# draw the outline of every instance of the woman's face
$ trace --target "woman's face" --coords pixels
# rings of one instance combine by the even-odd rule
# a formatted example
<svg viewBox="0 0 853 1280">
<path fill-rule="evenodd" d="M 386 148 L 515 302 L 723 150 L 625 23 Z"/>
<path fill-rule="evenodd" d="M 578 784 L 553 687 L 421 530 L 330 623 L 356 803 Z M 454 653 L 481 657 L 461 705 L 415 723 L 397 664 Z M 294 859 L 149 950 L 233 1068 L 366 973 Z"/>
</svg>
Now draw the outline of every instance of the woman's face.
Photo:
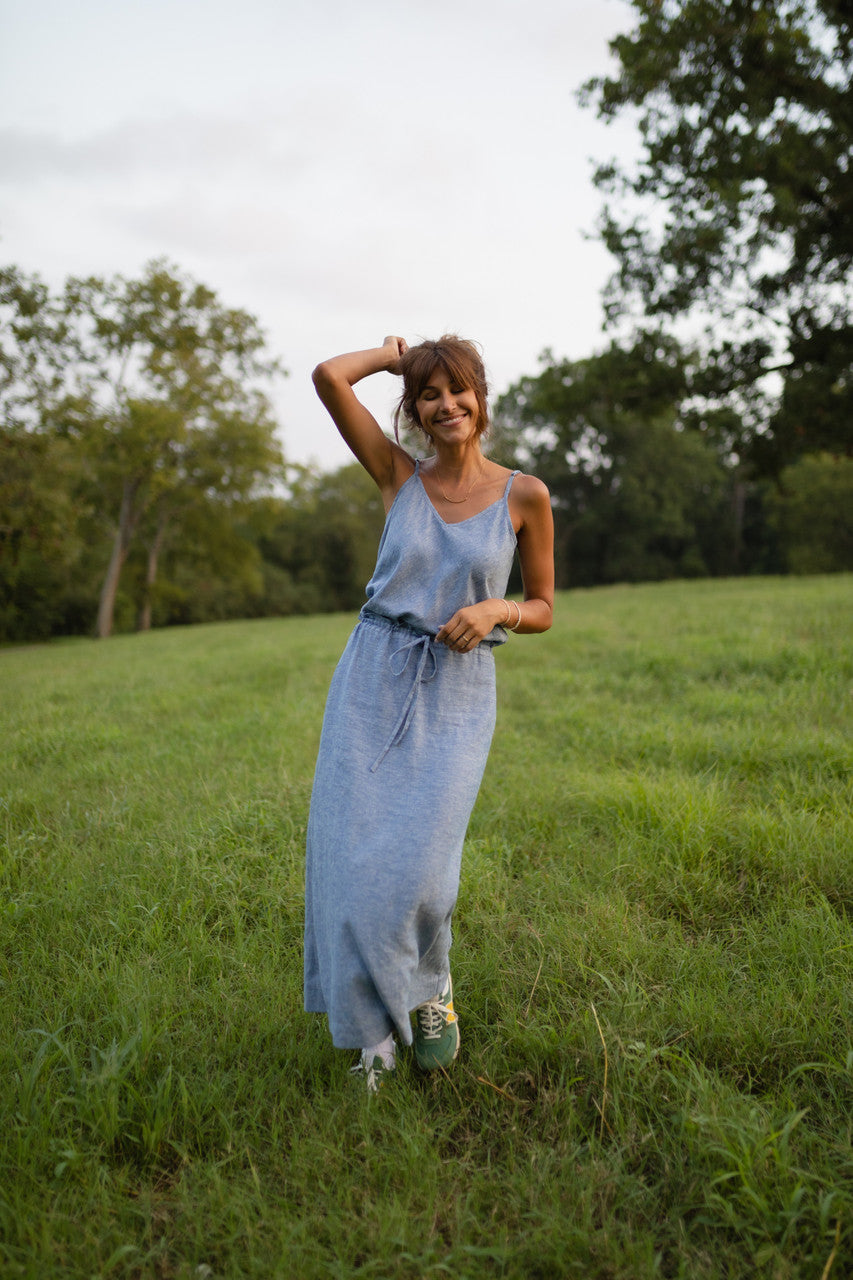
<svg viewBox="0 0 853 1280">
<path fill-rule="evenodd" d="M 416 408 L 421 426 L 434 441 L 450 444 L 464 443 L 477 434 L 478 406 L 475 390 L 453 383 L 447 373 L 439 366 L 433 370 L 428 382 L 422 389 L 416 401 Z"/>
</svg>

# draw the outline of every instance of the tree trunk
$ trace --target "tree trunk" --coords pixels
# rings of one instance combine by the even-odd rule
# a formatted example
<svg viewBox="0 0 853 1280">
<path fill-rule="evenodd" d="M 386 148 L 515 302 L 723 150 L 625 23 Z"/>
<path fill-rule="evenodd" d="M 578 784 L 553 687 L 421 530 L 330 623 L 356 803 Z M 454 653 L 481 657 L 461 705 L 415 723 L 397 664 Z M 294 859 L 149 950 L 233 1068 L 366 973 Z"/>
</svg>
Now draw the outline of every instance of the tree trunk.
<svg viewBox="0 0 853 1280">
<path fill-rule="evenodd" d="M 555 586 L 557 590 L 567 589 L 571 586 L 572 570 L 571 558 L 572 538 L 576 524 L 567 518 L 564 523 L 555 512 Z"/>
<path fill-rule="evenodd" d="M 162 550 L 168 521 L 168 515 L 165 511 L 160 513 L 154 538 L 149 547 L 143 600 L 139 612 L 137 622 L 137 631 L 146 631 L 151 629 L 152 613 L 152 591 L 156 581 L 158 569 L 159 556 Z"/>
<path fill-rule="evenodd" d="M 733 535 L 733 569 L 735 574 L 741 573 L 742 569 L 743 537 L 744 521 L 747 487 L 741 475 L 737 471 L 734 476 L 732 505 L 733 523 L 732 531 Z"/>
<path fill-rule="evenodd" d="M 126 559 L 137 517 L 133 509 L 133 501 L 139 486 L 139 481 L 126 480 L 123 485 L 122 498 L 119 519 L 110 560 L 102 587 L 100 598 L 96 627 L 96 638 L 106 638 L 112 633 L 115 603 L 121 572 Z"/>
</svg>

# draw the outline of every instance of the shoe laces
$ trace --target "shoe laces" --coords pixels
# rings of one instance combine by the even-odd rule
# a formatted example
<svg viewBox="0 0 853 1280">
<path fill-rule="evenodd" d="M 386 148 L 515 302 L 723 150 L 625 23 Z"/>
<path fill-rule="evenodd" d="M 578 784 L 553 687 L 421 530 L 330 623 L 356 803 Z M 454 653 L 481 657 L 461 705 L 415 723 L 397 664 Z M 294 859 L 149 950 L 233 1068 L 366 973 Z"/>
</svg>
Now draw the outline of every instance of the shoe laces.
<svg viewBox="0 0 853 1280">
<path fill-rule="evenodd" d="M 393 1072 L 394 1067 L 387 1066 L 378 1055 L 374 1056 L 369 1066 L 362 1054 L 357 1064 L 350 1068 L 350 1075 L 364 1075 L 367 1092 L 373 1094 L 378 1093 L 386 1076 Z"/>
<path fill-rule="evenodd" d="M 441 998 L 437 997 L 417 1007 L 416 1013 L 420 1032 L 424 1039 L 431 1040 L 440 1038 L 445 1024 L 456 1022 L 456 1015 L 453 1009 L 441 1002 Z"/>
</svg>

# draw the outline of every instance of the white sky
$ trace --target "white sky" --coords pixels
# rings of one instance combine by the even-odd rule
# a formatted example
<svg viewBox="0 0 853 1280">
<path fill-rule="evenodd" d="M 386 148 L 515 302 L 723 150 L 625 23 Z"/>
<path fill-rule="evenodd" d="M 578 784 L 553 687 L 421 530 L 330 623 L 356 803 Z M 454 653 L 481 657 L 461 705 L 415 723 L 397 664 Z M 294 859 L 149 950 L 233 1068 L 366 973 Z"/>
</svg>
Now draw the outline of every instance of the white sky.
<svg viewBox="0 0 853 1280">
<path fill-rule="evenodd" d="M 139 274 L 147 260 L 162 256 L 216 290 L 224 303 L 254 312 L 290 373 L 273 394 L 289 459 L 334 467 L 350 457 L 313 394 L 309 371 L 324 356 L 380 343 L 387 332 L 415 341 L 451 330 L 482 343 L 495 395 L 524 373 L 534 373 L 543 347 L 577 359 L 602 347 L 600 292 L 613 266 L 602 247 L 588 238 L 602 201 L 591 182 L 592 162 L 636 151 L 629 125 L 604 126 L 576 103 L 575 90 L 586 78 L 610 70 L 607 40 L 635 25 L 627 0 L 199 0 L 0 0 L 0 260 L 36 272 L 58 287 L 68 274 Z M 386 427 L 398 380 L 381 374 L 361 385 L 364 398 Z"/>
</svg>

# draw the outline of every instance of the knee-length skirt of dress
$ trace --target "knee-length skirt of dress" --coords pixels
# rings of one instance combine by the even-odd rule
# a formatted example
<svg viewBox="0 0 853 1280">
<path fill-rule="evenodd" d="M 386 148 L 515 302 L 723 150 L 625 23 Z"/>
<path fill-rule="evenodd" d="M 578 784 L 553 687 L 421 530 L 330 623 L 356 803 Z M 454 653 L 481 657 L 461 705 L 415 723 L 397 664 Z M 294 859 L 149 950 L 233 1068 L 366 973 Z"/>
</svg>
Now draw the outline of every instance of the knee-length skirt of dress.
<svg viewBox="0 0 853 1280">
<path fill-rule="evenodd" d="M 439 993 L 447 976 L 452 914 L 457 898 L 463 841 L 486 763 L 495 724 L 495 673 L 491 646 L 484 643 L 468 654 L 458 654 L 402 625 L 368 614 L 358 622 L 334 674 L 326 707 L 313 789 L 307 843 L 305 951 L 305 1009 L 327 1013 L 334 1045 L 355 1048 L 377 1043 L 394 1030 L 403 1043 L 411 1043 L 410 1010 Z"/>
</svg>

